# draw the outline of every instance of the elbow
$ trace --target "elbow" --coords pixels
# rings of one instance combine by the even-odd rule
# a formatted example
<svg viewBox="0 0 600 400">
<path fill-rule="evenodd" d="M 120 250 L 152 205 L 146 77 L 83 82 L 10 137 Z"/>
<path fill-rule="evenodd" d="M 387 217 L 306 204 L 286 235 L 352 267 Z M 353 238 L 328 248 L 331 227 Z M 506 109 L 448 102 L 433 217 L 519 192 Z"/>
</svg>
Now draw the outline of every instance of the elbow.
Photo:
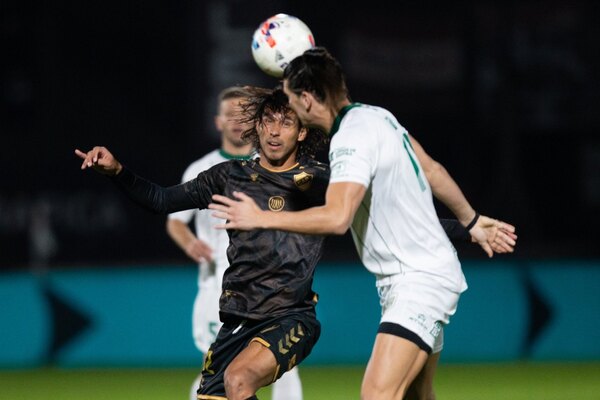
<svg viewBox="0 0 600 400">
<path fill-rule="evenodd" d="M 435 161 L 432 162 L 432 163 L 425 168 L 424 169 L 425 175 L 429 183 L 435 182 L 436 178 L 444 174 L 445 173 L 445 169 L 442 164 L 439 163 Z"/>
<path fill-rule="evenodd" d="M 347 218 L 336 218 L 329 226 L 329 230 L 326 234 L 337 235 L 343 235 L 347 232 L 350 227 L 351 223 L 351 220 Z"/>
<path fill-rule="evenodd" d="M 175 228 L 174 224 L 174 220 L 167 218 L 166 224 L 165 225 L 166 231 L 169 236 L 172 236 L 173 233 Z"/>
</svg>

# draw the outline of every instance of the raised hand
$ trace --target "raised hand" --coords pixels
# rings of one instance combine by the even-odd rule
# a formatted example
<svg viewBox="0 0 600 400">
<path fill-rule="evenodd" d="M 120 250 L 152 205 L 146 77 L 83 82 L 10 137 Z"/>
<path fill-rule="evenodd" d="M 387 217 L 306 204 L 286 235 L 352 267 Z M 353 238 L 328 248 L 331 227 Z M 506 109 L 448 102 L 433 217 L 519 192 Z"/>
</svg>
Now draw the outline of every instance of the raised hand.
<svg viewBox="0 0 600 400">
<path fill-rule="evenodd" d="M 81 169 L 91 168 L 102 174 L 113 176 L 121 172 L 122 166 L 120 162 L 113 157 L 112 153 L 106 148 L 101 146 L 97 146 L 86 153 L 78 149 L 75 149 L 75 154 L 83 160 L 81 167 Z"/>
</svg>

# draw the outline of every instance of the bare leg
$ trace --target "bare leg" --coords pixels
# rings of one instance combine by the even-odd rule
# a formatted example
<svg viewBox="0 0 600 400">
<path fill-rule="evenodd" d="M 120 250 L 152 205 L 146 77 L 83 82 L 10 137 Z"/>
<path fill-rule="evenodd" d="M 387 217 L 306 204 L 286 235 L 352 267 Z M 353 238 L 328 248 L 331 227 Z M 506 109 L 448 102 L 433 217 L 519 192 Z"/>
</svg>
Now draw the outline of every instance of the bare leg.
<svg viewBox="0 0 600 400">
<path fill-rule="evenodd" d="M 405 400 L 435 400 L 435 394 L 433 386 L 433 382 L 435 373 L 440 356 L 440 352 L 430 355 L 424 367 L 423 368 L 409 387 Z"/>
<path fill-rule="evenodd" d="M 256 391 L 260 388 L 271 384 L 275 376 L 276 370 L 276 361 L 274 356 L 271 351 L 258 342 L 251 342 L 244 350 L 237 355 L 226 369 L 224 376 L 224 380 L 226 395 L 229 400 L 245 400 L 255 395 Z"/>
<path fill-rule="evenodd" d="M 402 400 L 408 387 L 426 363 L 428 354 L 411 341 L 390 334 L 378 333 L 375 342 L 372 354 L 366 369 L 361 388 L 361 400 Z"/>
</svg>

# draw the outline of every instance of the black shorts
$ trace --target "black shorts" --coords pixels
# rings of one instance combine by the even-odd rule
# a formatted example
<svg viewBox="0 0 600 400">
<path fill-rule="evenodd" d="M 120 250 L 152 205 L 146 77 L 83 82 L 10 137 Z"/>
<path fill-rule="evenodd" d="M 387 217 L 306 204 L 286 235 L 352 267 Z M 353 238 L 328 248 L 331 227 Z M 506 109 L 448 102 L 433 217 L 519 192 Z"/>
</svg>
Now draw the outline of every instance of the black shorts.
<svg viewBox="0 0 600 400">
<path fill-rule="evenodd" d="M 227 367 L 236 356 L 247 347 L 250 342 L 257 341 L 271 350 L 275 357 L 277 365 L 273 378 L 273 382 L 280 378 L 284 373 L 303 361 L 310 354 L 320 335 L 320 324 L 317 320 L 315 314 L 307 312 L 308 313 L 295 313 L 261 321 L 243 320 L 234 323 L 226 322 L 219 331 L 217 337 L 207 352 L 203 366 L 200 387 L 197 392 L 199 399 L 225 399 L 224 374 Z"/>
</svg>

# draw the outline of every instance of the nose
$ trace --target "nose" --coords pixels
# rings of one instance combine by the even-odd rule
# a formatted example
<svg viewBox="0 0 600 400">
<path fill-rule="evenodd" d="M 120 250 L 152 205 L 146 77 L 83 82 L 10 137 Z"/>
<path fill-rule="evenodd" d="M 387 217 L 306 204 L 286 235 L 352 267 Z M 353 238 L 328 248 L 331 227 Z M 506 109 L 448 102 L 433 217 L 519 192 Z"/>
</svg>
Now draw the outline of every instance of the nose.
<svg viewBox="0 0 600 400">
<path fill-rule="evenodd" d="M 270 125 L 269 130 L 270 136 L 278 136 L 280 135 L 280 131 L 282 124 L 278 121 L 276 121 L 271 124 Z"/>
</svg>

